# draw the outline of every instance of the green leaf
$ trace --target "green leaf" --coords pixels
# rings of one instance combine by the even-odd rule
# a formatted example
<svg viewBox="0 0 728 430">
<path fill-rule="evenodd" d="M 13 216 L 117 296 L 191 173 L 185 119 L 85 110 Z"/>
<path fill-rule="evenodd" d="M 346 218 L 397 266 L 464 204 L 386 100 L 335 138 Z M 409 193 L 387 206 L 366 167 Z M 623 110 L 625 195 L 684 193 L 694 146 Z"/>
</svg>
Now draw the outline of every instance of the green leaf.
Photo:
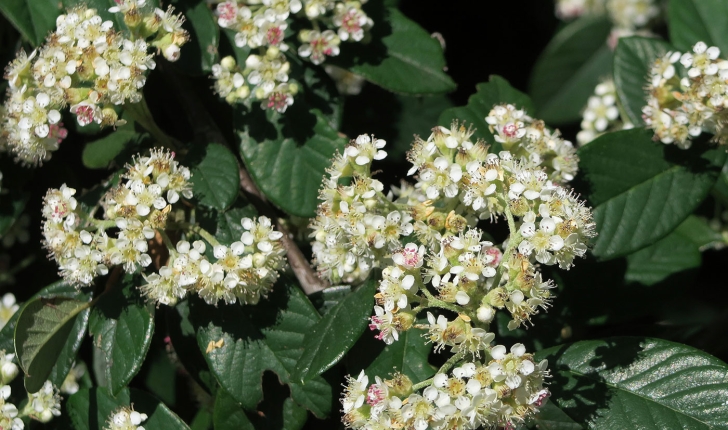
<svg viewBox="0 0 728 430">
<path fill-rule="evenodd" d="M 197 76 L 211 72 L 212 67 L 218 60 L 218 47 L 220 36 L 220 28 L 213 16 L 211 11 L 206 2 L 190 0 L 177 0 L 172 3 L 177 10 L 183 14 L 186 19 L 184 27 L 190 34 L 190 41 L 182 46 L 179 60 L 172 64 L 185 72 Z"/>
<path fill-rule="evenodd" d="M 584 341 L 540 351 L 536 356 L 538 360 L 548 359 L 552 375 L 549 387 L 553 394 L 551 400 L 576 422 L 585 424 L 591 429 L 660 429 L 728 429 L 728 409 L 725 404 L 728 388 L 728 365 L 716 358 L 694 348 L 660 339 L 622 337 L 602 340 Z"/>
<path fill-rule="evenodd" d="M 223 145 L 213 143 L 208 145 L 204 149 L 204 154 L 191 154 L 190 158 L 198 157 L 199 163 L 193 164 L 191 181 L 193 185 L 193 192 L 198 201 L 203 205 L 220 210 L 224 210 L 231 205 L 237 196 L 239 189 L 239 177 L 237 160 L 233 154 Z"/>
<path fill-rule="evenodd" d="M 679 226 L 675 231 L 655 243 L 632 254 L 627 257 L 627 268 L 624 279 L 631 282 L 637 282 L 647 286 L 657 284 L 672 275 L 684 271 L 700 267 L 702 260 L 698 246 L 688 236 L 682 235 Z"/>
<path fill-rule="evenodd" d="M 210 394 L 215 394 L 217 387 L 217 383 L 208 366 L 203 355 L 198 347 L 196 338 L 195 329 L 189 318 L 190 309 L 188 300 L 183 300 L 173 307 L 166 308 L 166 318 L 169 336 L 172 344 L 177 351 L 185 351 L 185 354 L 177 354 L 180 362 L 191 377 Z"/>
<path fill-rule="evenodd" d="M 297 363 L 291 379 L 304 383 L 327 370 L 337 363 L 356 342 L 365 330 L 368 324 L 374 304 L 374 296 L 378 283 L 377 279 L 371 279 L 327 313 L 312 329 L 306 336 L 304 340 L 304 350 Z"/>
<path fill-rule="evenodd" d="M 215 236 L 220 243 L 228 246 L 234 242 L 240 240 L 244 230 L 242 227 L 241 220 L 246 217 L 252 218 L 258 214 L 252 205 L 245 205 L 243 206 L 234 206 L 224 212 L 217 214 L 217 227 Z"/>
<path fill-rule="evenodd" d="M 667 43 L 655 38 L 636 37 L 620 38 L 614 54 L 614 80 L 617 94 L 622 107 L 627 116 L 627 120 L 636 126 L 643 126 L 642 109 L 646 104 L 646 95 L 645 87 L 648 82 L 649 71 L 654 60 L 664 55 L 673 48 Z"/>
<path fill-rule="evenodd" d="M 100 351 L 100 356 L 106 364 L 105 371 L 105 380 L 111 393 L 116 394 L 129 383 L 139 370 L 149 349 L 154 328 L 154 308 L 152 303 L 146 304 L 138 293 L 137 287 L 140 283 L 140 278 L 133 275 L 125 275 L 118 285 L 114 287 L 112 291 L 101 297 L 91 313 L 89 329 L 94 345 Z"/>
<path fill-rule="evenodd" d="M 329 124 L 318 109 L 310 110 L 303 104 L 296 103 L 284 114 L 265 112 L 254 106 L 248 113 L 238 109 L 239 116 L 235 121 L 238 128 L 241 155 L 254 181 L 271 202 L 290 214 L 303 217 L 314 217 L 318 203 L 318 193 L 325 171 L 336 151 L 342 151 L 348 141 L 339 135 Z"/>
<path fill-rule="evenodd" d="M 123 126 L 100 139 L 88 142 L 84 148 L 82 155 L 82 160 L 85 167 L 92 169 L 104 169 L 108 168 L 110 163 L 126 149 L 131 150 L 137 147 L 146 136 L 135 131 L 133 127 Z"/>
<path fill-rule="evenodd" d="M 699 41 L 703 41 L 709 46 L 718 46 L 723 53 L 728 52 L 728 35 L 725 30 L 728 26 L 728 3 L 722 0 L 671 0 L 668 9 L 668 22 L 670 38 L 673 44 L 679 49 L 683 51 L 691 50 L 693 45 Z"/>
<path fill-rule="evenodd" d="M 160 430 L 189 430 L 189 426 L 165 405 L 149 394 L 140 390 L 124 388 L 114 397 L 103 386 L 89 389 L 82 389 L 70 397 L 66 403 L 65 407 L 75 430 L 101 430 L 105 428 L 108 421 L 114 411 L 121 407 L 133 405 L 135 411 L 146 414 L 149 418 L 141 424 L 147 429 Z"/>
<path fill-rule="evenodd" d="M 370 376 L 375 376 L 386 377 L 395 371 L 403 372 L 407 376 L 415 383 L 423 381 L 435 374 L 436 369 L 428 363 L 428 357 L 432 347 L 423 336 L 426 330 L 416 329 L 414 328 L 400 334 L 398 341 L 386 346 L 383 350 L 366 369 L 366 374 Z"/>
<path fill-rule="evenodd" d="M 51 371 L 47 379 L 51 381 L 55 386 L 60 387 L 63 383 L 70 370 L 71 370 L 76 359 L 78 351 L 86 337 L 86 331 L 89 319 L 90 309 L 84 309 L 77 317 L 71 329 L 71 333 L 68 338 L 57 357 L 56 362 Z"/>
<path fill-rule="evenodd" d="M 408 94 L 431 94 L 449 92 L 456 88 L 456 84 L 444 71 L 446 66 L 442 48 L 437 40 L 429 35 L 424 29 L 394 8 L 386 8 L 384 14 L 379 11 L 368 11 L 375 22 L 372 32 L 372 41 L 367 44 L 353 44 L 345 46 L 340 56 L 332 59 L 331 63 L 347 69 L 373 83 L 393 92 Z M 379 6 L 374 3 L 372 7 Z"/>
<path fill-rule="evenodd" d="M 23 0 L 4 0 L 0 2 L 0 11 L 21 34 L 26 39 L 35 47 L 39 46 L 45 39 L 48 33 L 55 28 L 56 17 L 60 14 L 59 3 L 57 0 L 35 0 L 31 1 Z"/>
<path fill-rule="evenodd" d="M 190 318 L 194 326 L 198 327 L 197 340 L 211 370 L 220 385 L 247 410 L 254 410 L 263 397 L 262 378 L 264 372 L 269 369 L 277 374 L 280 382 L 289 386 L 293 400 L 319 417 L 327 416 L 330 411 L 332 399 L 332 388 L 320 375 L 303 385 L 291 381 L 290 375 L 301 355 L 305 335 L 312 330 L 320 318 L 315 309 L 298 287 L 290 284 L 279 283 L 266 300 L 262 300 L 257 305 L 212 307 L 197 299 L 190 299 Z"/>
<path fill-rule="evenodd" d="M 530 84 L 530 94 L 537 109 L 536 116 L 551 124 L 559 124 L 580 121 L 581 113 L 596 85 L 611 73 L 612 54 L 606 43 L 612 27 L 610 21 L 605 17 L 582 17 L 562 28 L 554 37 L 544 50 L 533 69 Z"/>
<path fill-rule="evenodd" d="M 48 299 L 58 297 L 74 298 L 81 300 L 88 300 L 90 296 L 70 285 L 65 280 L 60 280 L 43 288 L 29 299 L 29 301 L 21 305 L 18 311 L 14 313 L 0 331 L 0 349 L 10 353 L 15 351 L 14 337 L 16 324 L 19 317 L 25 305 L 34 299 L 42 297 Z"/>
<path fill-rule="evenodd" d="M 290 398 L 285 398 L 281 404 L 279 396 L 271 396 L 269 403 L 272 408 L 266 408 L 258 413 L 246 412 L 236 400 L 223 390 L 219 390 L 215 399 L 213 420 L 215 430 L 243 430 L 266 429 L 297 430 L 301 429 L 307 420 L 308 415 L 305 409 L 299 406 Z"/>
<path fill-rule="evenodd" d="M 533 114 L 534 110 L 533 104 L 528 96 L 512 87 L 505 79 L 496 75 L 491 75 L 488 83 L 481 83 L 476 86 L 477 92 L 469 97 L 467 106 L 457 107 L 445 110 L 440 116 L 438 122 L 440 126 L 450 127 L 454 120 L 465 121 L 466 125 L 476 127 L 473 137 L 483 139 L 493 146 L 492 152 L 498 152 L 501 146 L 494 138 L 485 119 L 496 104 L 512 104 L 521 109 L 525 109 L 527 113 Z"/>
<path fill-rule="evenodd" d="M 255 428 L 242 407 L 235 399 L 224 390 L 218 390 L 214 404 L 213 422 L 215 430 L 254 430 Z"/>
<path fill-rule="evenodd" d="M 579 149 L 580 166 L 587 189 L 585 193 L 594 209 L 594 217 L 598 232 L 593 251 L 595 256 L 605 259 L 626 255 L 645 247 L 665 237 L 686 219 L 702 202 L 715 182 L 727 154 L 721 149 L 710 149 L 700 152 L 706 143 L 697 144 L 687 151 L 652 141 L 652 131 L 641 129 L 634 129 L 605 134 L 589 144 Z"/>
<path fill-rule="evenodd" d="M 557 406 L 553 402 L 549 401 L 544 406 L 540 408 L 533 420 L 535 425 L 533 428 L 540 430 L 581 430 L 585 428 L 573 420 Z"/>
<path fill-rule="evenodd" d="M 17 321 L 15 331 L 15 348 L 19 363 L 26 375 L 25 380 L 25 386 L 28 392 L 33 393 L 37 392 L 48 378 L 60 354 L 68 340 L 74 336 L 73 330 L 77 316 L 89 307 L 89 302 L 66 298 L 54 298 L 50 299 L 38 298 L 30 301 L 25 305 Z"/>
<path fill-rule="evenodd" d="M 720 232 L 715 230 L 710 227 L 706 219 L 691 214 L 676 230 L 677 233 L 691 241 L 694 244 L 702 251 L 725 243 L 726 240 Z"/>
</svg>

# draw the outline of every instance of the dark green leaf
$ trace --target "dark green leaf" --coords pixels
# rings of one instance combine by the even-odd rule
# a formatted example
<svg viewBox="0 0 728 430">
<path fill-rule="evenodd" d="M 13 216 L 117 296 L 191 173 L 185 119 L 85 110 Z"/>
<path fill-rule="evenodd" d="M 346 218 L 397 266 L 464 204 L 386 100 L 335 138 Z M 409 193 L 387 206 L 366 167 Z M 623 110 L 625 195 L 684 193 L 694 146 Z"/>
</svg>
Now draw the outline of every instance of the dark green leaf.
<svg viewBox="0 0 728 430">
<path fill-rule="evenodd" d="M 133 126 L 129 127 L 123 126 L 100 139 L 87 143 L 82 154 L 82 159 L 84 166 L 93 169 L 103 169 L 108 168 L 109 164 L 120 154 L 126 149 L 130 149 L 136 147 L 145 136 L 134 131 Z"/>
<path fill-rule="evenodd" d="M 611 73 L 612 54 L 606 43 L 613 25 L 606 17 L 582 17 L 562 28 L 544 50 L 533 69 L 530 84 L 530 93 L 537 109 L 536 116 L 550 124 L 559 124 L 580 121 L 581 113 L 596 85 Z"/>
<path fill-rule="evenodd" d="M 620 39 L 614 54 L 614 80 L 618 97 L 622 107 L 627 116 L 627 120 L 636 126 L 643 126 L 642 109 L 646 104 L 646 93 L 645 88 L 648 82 L 649 71 L 654 60 L 663 55 L 672 49 L 668 43 L 654 38 L 634 37 Z"/>
<path fill-rule="evenodd" d="M 691 50 L 693 45 L 699 41 L 703 41 L 710 46 L 718 46 L 723 53 L 728 52 L 728 35 L 725 30 L 728 26 L 728 3 L 722 0 L 670 0 L 668 22 L 671 42 L 679 49 L 683 51 Z"/>
<path fill-rule="evenodd" d="M 496 75 L 490 75 L 489 82 L 477 84 L 477 93 L 471 95 L 466 106 L 447 109 L 440 115 L 438 124 L 449 128 L 454 120 L 465 121 L 467 126 L 472 125 L 476 130 L 473 136 L 485 140 L 494 147 L 491 152 L 497 153 L 500 149 L 500 144 L 495 141 L 485 120 L 494 106 L 500 104 L 512 104 L 532 115 L 534 111 L 533 104 L 528 96 L 512 87 L 505 79 Z"/>
<path fill-rule="evenodd" d="M 91 313 L 89 328 L 95 346 L 101 353 L 100 358 L 106 363 L 105 374 L 105 379 L 112 394 L 117 393 L 129 383 L 139 370 L 148 351 L 154 329 L 154 308 L 152 303 L 146 304 L 137 292 L 137 287 L 140 283 L 140 278 L 133 275 L 126 275 L 112 291 L 101 297 Z"/>
<path fill-rule="evenodd" d="M 228 245 L 240 240 L 244 230 L 242 227 L 241 220 L 246 217 L 255 217 L 257 213 L 252 205 L 245 205 L 243 206 L 234 206 L 224 212 L 218 214 L 217 219 L 217 228 L 215 236 L 221 244 Z"/>
<path fill-rule="evenodd" d="M 414 328 L 400 334 L 398 341 L 386 346 L 373 362 L 367 367 L 366 372 L 370 377 L 376 376 L 387 377 L 392 373 L 396 371 L 402 372 L 406 375 L 415 383 L 425 380 L 435 374 L 435 369 L 428 362 L 428 357 L 432 347 L 423 336 L 424 330 Z"/>
<path fill-rule="evenodd" d="M 202 387 L 209 393 L 214 394 L 217 388 L 217 383 L 208 366 L 203 355 L 198 347 L 196 338 L 195 329 L 189 319 L 190 310 L 188 300 L 182 300 L 174 307 L 168 307 L 166 310 L 166 317 L 169 336 L 172 344 L 176 351 L 186 351 L 182 354 L 177 354 L 180 362 L 191 377 Z"/>
<path fill-rule="evenodd" d="M 323 177 L 333 155 L 345 147 L 347 140 L 339 135 L 329 124 L 317 109 L 310 111 L 302 104 L 295 103 L 285 114 L 266 113 L 254 106 L 248 113 L 242 113 L 236 120 L 240 141 L 240 150 L 247 169 L 258 186 L 271 202 L 290 214 L 305 217 L 314 217 L 318 201 L 318 192 Z"/>
<path fill-rule="evenodd" d="M 217 54 L 220 35 L 220 28 L 213 16 L 211 11 L 206 2 L 190 0 L 179 0 L 172 2 L 176 9 L 184 15 L 186 19 L 184 27 L 190 34 L 190 41 L 182 47 L 179 60 L 173 64 L 191 75 L 202 75 L 211 72 L 212 66 L 218 61 Z"/>
<path fill-rule="evenodd" d="M 351 285 L 340 285 L 338 286 L 331 286 L 319 292 L 309 295 L 308 297 L 317 309 L 321 315 L 325 315 L 334 308 L 342 301 L 351 294 Z"/>
<path fill-rule="evenodd" d="M 700 267 L 702 259 L 698 246 L 693 243 L 690 237 L 681 234 L 679 226 L 675 231 L 655 243 L 632 254 L 627 257 L 627 270 L 625 274 L 625 280 L 640 283 L 644 285 L 653 285 L 665 279 L 669 276 L 680 272 Z"/>
<path fill-rule="evenodd" d="M 281 404 L 281 397 L 273 395 L 269 398 L 266 394 L 267 402 L 272 408 L 265 408 L 257 413 L 253 412 L 246 412 L 236 400 L 223 390 L 219 390 L 215 399 L 214 412 L 214 430 L 240 430 L 267 429 L 300 430 L 306 422 L 308 415 L 305 409 L 299 406 L 290 398 L 285 398 Z"/>
<path fill-rule="evenodd" d="M 0 331 L 0 349 L 9 353 L 15 351 L 14 339 L 15 327 L 19 316 L 25 305 L 34 299 L 41 297 L 46 298 L 62 297 L 80 299 L 89 299 L 88 295 L 65 282 L 63 279 L 47 286 L 31 297 L 28 302 L 22 304 L 19 310 L 14 314 Z"/>
<path fill-rule="evenodd" d="M 585 428 L 573 420 L 557 406 L 552 402 L 547 402 L 544 406 L 540 408 L 533 420 L 535 425 L 536 426 L 531 427 L 540 430 L 581 430 Z"/>
<path fill-rule="evenodd" d="M 708 225 L 708 221 L 705 219 L 691 214 L 676 230 L 677 233 L 689 240 L 694 244 L 702 251 L 720 244 L 724 244 L 726 240 L 720 232 L 713 229 Z"/>
<path fill-rule="evenodd" d="M 190 318 L 194 326 L 199 327 L 197 334 L 198 345 L 203 352 L 212 372 L 220 385 L 247 410 L 254 410 L 262 398 L 263 392 L 261 381 L 264 371 L 270 370 L 276 373 L 281 383 L 288 384 L 293 400 L 322 418 L 330 412 L 332 397 L 332 387 L 321 377 L 317 377 L 303 385 L 291 381 L 290 375 L 301 355 L 305 335 L 312 330 L 320 318 L 315 309 L 298 287 L 287 283 L 279 283 L 267 299 L 253 306 L 225 306 L 221 308 L 214 308 L 196 299 L 190 301 Z"/>
<path fill-rule="evenodd" d="M 360 75 L 369 81 L 393 92 L 408 94 L 431 94 L 453 91 L 456 87 L 455 82 L 443 71 L 446 65 L 440 43 L 415 22 L 409 19 L 396 9 L 387 7 L 384 15 L 372 17 L 376 23 L 372 30 L 372 41 L 367 44 L 342 46 L 342 55 L 332 59 L 331 63 L 348 69 L 354 73 Z"/>
<path fill-rule="evenodd" d="M 234 202 L 239 190 L 239 177 L 237 159 L 225 146 L 218 144 L 210 144 L 206 146 L 204 154 L 198 164 L 193 167 L 191 180 L 194 194 L 201 204 L 220 210 L 224 210 Z"/>
<path fill-rule="evenodd" d="M 411 147 L 415 135 L 419 135 L 426 138 L 437 123 L 439 118 L 443 111 L 452 107 L 452 102 L 445 94 L 441 95 L 419 97 L 403 96 L 398 96 L 397 99 L 400 103 L 399 116 L 396 123 L 397 129 L 397 137 L 392 141 L 387 141 L 387 152 L 389 157 L 403 160 L 405 154 Z M 381 116 L 376 119 L 381 122 Z"/>
<path fill-rule="evenodd" d="M 31 300 L 25 305 L 16 323 L 15 334 L 15 349 L 21 368 L 26 372 L 25 383 L 27 391 L 32 393 L 37 392 L 48 378 L 66 343 L 75 335 L 73 331 L 76 317 L 83 311 L 89 307 L 89 302 L 66 298 L 58 298 L 48 299 L 39 298 Z"/>
<path fill-rule="evenodd" d="M 101 430 L 105 428 L 108 420 L 113 412 L 121 407 L 128 407 L 133 404 L 134 410 L 148 415 L 147 420 L 142 423 L 146 429 L 161 430 L 189 430 L 188 426 L 164 404 L 149 394 L 139 390 L 124 388 L 114 397 L 103 386 L 89 389 L 83 389 L 70 397 L 66 404 L 66 409 L 75 430 Z"/>
<path fill-rule="evenodd" d="M 589 202 L 594 208 L 594 216 L 598 233 L 593 252 L 597 256 L 604 259 L 625 255 L 647 246 L 666 236 L 686 219 L 708 194 L 727 155 L 723 149 L 710 149 L 700 152 L 705 144 L 699 144 L 687 151 L 652 141 L 652 132 L 642 129 L 634 129 L 605 134 L 589 144 L 579 149 L 580 167 L 588 187 L 586 194 Z"/>
<path fill-rule="evenodd" d="M 60 14 L 59 3 L 57 0 L 4 0 L 0 2 L 0 11 L 21 34 L 26 39 L 34 46 L 38 46 L 44 41 L 47 34 L 55 28 L 56 17 Z"/>
<path fill-rule="evenodd" d="M 66 342 L 57 357 L 56 362 L 47 379 L 51 381 L 57 387 L 61 386 L 76 360 L 76 356 L 81 345 L 86 336 L 86 331 L 89 319 L 90 309 L 84 309 L 76 318 L 70 334 Z"/>
<path fill-rule="evenodd" d="M 725 404 L 728 387 L 728 365 L 712 356 L 691 347 L 663 340 L 625 337 L 581 342 L 548 349 L 537 354 L 537 359 L 548 359 L 552 375 L 549 387 L 553 394 L 551 400 L 576 422 L 585 424 L 591 429 L 660 429 L 728 429 L 728 409 Z"/>
<path fill-rule="evenodd" d="M 351 294 L 324 316 L 304 338 L 304 350 L 290 379 L 304 383 L 327 370 L 337 363 L 354 344 L 366 329 L 374 304 L 374 296 L 378 283 L 376 279 L 371 279 Z"/>
<path fill-rule="evenodd" d="M 218 390 L 214 404 L 214 412 L 213 416 L 214 428 L 217 430 L 254 430 L 255 428 L 244 410 L 238 402 L 224 390 Z"/>
</svg>

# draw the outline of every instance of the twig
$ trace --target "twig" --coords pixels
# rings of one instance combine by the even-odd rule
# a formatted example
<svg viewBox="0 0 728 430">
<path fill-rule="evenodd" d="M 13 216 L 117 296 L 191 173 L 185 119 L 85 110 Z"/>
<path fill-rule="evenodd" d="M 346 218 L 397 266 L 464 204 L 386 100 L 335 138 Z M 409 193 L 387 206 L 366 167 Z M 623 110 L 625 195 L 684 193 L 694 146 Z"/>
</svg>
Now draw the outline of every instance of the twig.
<svg viewBox="0 0 728 430">
<path fill-rule="evenodd" d="M 276 211 L 268 202 L 243 166 L 239 164 L 239 178 L 242 191 L 251 203 L 255 206 L 259 213 L 276 220 L 276 226 L 283 235 L 281 240 L 286 252 L 292 270 L 307 296 L 322 290 L 328 286 L 323 280 L 319 278 L 300 249 L 293 240 L 291 234 L 278 216 Z M 215 142 L 224 143 L 231 147 L 229 143 L 207 111 L 192 93 L 186 90 L 177 92 L 180 101 L 187 114 L 188 118 L 195 126 L 195 131 L 202 140 L 209 142 Z M 180 89 L 190 88 L 184 82 L 184 78 L 173 72 L 168 72 L 173 84 Z"/>
</svg>

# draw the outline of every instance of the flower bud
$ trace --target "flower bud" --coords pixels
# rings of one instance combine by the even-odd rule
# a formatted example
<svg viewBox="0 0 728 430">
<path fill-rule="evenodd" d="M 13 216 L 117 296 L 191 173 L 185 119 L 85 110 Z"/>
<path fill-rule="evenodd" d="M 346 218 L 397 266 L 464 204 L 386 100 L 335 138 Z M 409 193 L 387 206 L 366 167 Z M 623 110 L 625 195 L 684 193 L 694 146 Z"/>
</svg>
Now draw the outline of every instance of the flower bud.
<svg viewBox="0 0 728 430">
<path fill-rule="evenodd" d="M 2 377 L 1 381 L 2 385 L 6 385 L 13 381 L 18 374 L 19 370 L 17 365 L 11 362 L 7 362 L 2 365 L 0 372 Z"/>
<path fill-rule="evenodd" d="M 222 59 L 220 64 L 223 68 L 227 70 L 231 70 L 235 68 L 236 66 L 236 62 L 233 56 L 227 56 Z"/>
<path fill-rule="evenodd" d="M 402 398 L 409 396 L 412 392 L 412 387 L 413 383 L 409 377 L 402 373 L 396 373 L 391 380 L 387 380 L 385 381 L 390 390 L 390 394 Z"/>
<path fill-rule="evenodd" d="M 170 45 L 163 49 L 163 54 L 166 59 L 171 62 L 174 62 L 178 60 L 180 55 L 180 49 L 177 45 L 173 44 Z"/>
</svg>

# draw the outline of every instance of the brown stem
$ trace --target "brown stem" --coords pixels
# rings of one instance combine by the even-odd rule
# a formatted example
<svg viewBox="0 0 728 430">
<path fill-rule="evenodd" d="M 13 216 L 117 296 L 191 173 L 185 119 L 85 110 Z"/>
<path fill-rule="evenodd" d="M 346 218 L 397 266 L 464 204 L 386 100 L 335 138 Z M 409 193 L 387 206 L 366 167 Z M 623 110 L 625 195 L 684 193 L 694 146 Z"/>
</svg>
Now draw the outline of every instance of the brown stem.
<svg viewBox="0 0 728 430">
<path fill-rule="evenodd" d="M 292 270 L 303 290 L 308 295 L 315 293 L 324 289 L 328 286 L 326 282 L 319 278 L 293 239 L 291 234 L 278 216 L 276 211 L 268 202 L 264 195 L 256 185 L 245 168 L 239 164 L 239 178 L 242 191 L 250 202 L 255 206 L 259 213 L 276 221 L 276 226 L 283 235 L 281 241 L 287 253 L 288 260 Z M 194 124 L 196 132 L 203 141 L 225 143 L 230 147 L 232 147 L 217 126 L 212 118 L 192 92 L 183 90 L 190 87 L 184 82 L 184 78 L 170 71 L 169 75 L 174 85 L 181 90 L 177 93 L 190 121 Z"/>
</svg>

